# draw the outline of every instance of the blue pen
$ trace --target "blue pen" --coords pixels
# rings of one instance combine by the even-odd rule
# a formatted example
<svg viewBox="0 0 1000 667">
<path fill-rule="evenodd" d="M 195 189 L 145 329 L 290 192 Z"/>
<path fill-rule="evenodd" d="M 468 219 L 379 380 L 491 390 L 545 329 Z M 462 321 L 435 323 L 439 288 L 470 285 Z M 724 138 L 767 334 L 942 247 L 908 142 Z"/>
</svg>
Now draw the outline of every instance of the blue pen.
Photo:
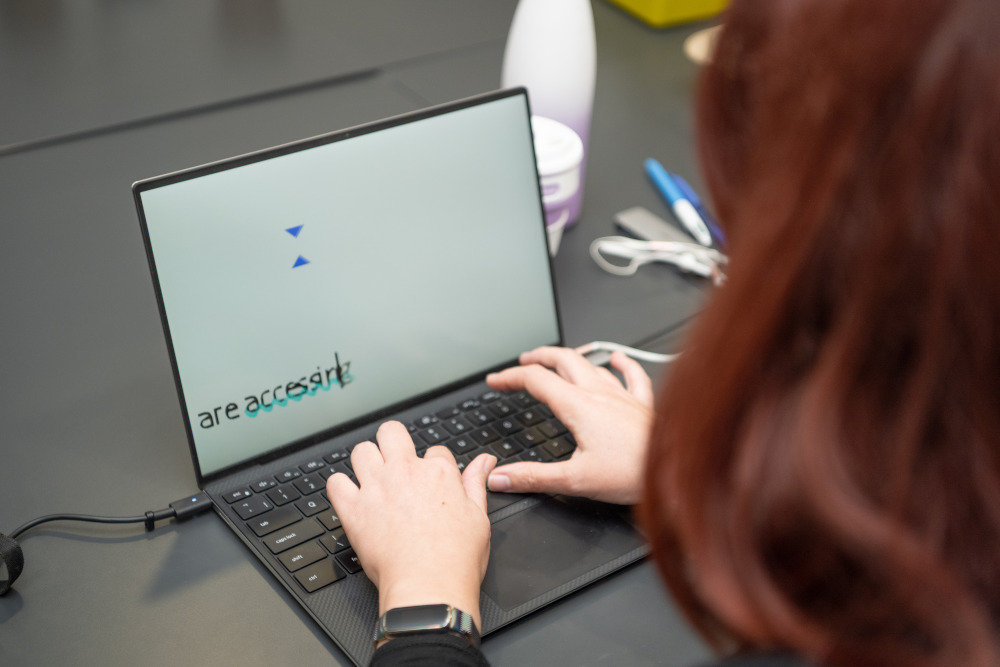
<svg viewBox="0 0 1000 667">
<path fill-rule="evenodd" d="M 711 235 L 716 243 L 720 248 L 724 249 L 726 245 L 726 239 L 724 234 L 691 186 L 680 176 L 671 172 L 667 172 L 685 197 L 689 200 L 700 215 L 708 228 Z"/>
<path fill-rule="evenodd" d="M 684 196 L 669 174 L 657 160 L 650 158 L 645 161 L 645 167 L 648 175 L 668 202 L 677 218 L 692 236 L 701 244 L 705 246 L 712 246 L 712 239 L 710 233 L 704 221 L 690 201 Z"/>
</svg>

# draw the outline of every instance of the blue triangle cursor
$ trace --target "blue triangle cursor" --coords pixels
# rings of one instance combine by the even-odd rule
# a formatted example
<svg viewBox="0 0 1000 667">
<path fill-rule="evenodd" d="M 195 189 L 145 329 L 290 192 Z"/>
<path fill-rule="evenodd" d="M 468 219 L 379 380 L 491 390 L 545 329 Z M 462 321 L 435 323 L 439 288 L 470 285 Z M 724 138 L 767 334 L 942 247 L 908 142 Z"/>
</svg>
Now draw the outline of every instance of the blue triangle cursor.
<svg viewBox="0 0 1000 667">
<path fill-rule="evenodd" d="M 296 268 L 311 263 L 307 259 L 300 255 L 296 260 L 292 268 Z"/>
<path fill-rule="evenodd" d="M 288 233 L 297 238 L 302 229 L 305 225 L 300 225 L 292 227 L 285 229 Z"/>
</svg>

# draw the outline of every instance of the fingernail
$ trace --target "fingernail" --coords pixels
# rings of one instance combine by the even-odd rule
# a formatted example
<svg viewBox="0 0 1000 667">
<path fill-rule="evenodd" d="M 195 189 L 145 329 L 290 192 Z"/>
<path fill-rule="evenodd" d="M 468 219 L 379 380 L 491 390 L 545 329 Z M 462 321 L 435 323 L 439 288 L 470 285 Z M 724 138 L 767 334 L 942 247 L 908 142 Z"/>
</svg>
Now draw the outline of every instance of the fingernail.
<svg viewBox="0 0 1000 667">
<path fill-rule="evenodd" d="M 496 456 L 490 455 L 485 467 L 486 469 L 486 473 L 488 474 L 493 471 L 497 464 L 498 460 Z"/>
<path fill-rule="evenodd" d="M 496 492 L 502 492 L 509 491 L 511 487 L 510 481 L 508 476 L 503 474 L 495 474 L 488 477 L 488 490 Z"/>
</svg>

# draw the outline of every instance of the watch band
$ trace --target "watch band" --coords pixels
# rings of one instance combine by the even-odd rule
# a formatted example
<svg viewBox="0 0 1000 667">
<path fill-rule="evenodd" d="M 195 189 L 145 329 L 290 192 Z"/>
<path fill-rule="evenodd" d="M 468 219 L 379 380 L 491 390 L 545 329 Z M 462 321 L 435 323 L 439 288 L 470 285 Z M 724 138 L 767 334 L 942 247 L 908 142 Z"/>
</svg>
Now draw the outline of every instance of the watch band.
<svg viewBox="0 0 1000 667">
<path fill-rule="evenodd" d="M 402 607 L 389 610 L 381 616 L 377 624 L 373 640 L 376 645 L 383 639 L 415 634 L 430 633 L 445 633 L 461 636 L 468 640 L 473 646 L 478 648 L 480 644 L 480 635 L 471 615 L 447 604 L 435 604 L 410 607 Z"/>
</svg>

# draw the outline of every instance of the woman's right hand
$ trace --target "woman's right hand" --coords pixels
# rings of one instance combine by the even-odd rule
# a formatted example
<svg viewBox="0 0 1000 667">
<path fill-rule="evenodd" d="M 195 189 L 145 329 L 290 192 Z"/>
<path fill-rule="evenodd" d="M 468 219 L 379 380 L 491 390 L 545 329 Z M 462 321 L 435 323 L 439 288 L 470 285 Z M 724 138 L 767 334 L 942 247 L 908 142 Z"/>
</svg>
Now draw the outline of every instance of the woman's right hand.
<svg viewBox="0 0 1000 667">
<path fill-rule="evenodd" d="M 488 488 L 496 492 L 540 492 L 565 494 L 620 504 L 635 504 L 639 501 L 643 465 L 654 417 L 652 383 L 640 364 L 617 351 L 611 356 L 611 365 L 623 375 L 625 386 L 606 368 L 594 366 L 576 351 L 567 348 L 543 347 L 521 354 L 520 365 L 486 377 L 491 389 L 502 391 L 526 390 L 539 400 L 547 404 L 558 419 L 571 431 L 578 445 L 568 460 L 550 463 L 518 462 L 497 467 L 489 477 Z"/>
</svg>

